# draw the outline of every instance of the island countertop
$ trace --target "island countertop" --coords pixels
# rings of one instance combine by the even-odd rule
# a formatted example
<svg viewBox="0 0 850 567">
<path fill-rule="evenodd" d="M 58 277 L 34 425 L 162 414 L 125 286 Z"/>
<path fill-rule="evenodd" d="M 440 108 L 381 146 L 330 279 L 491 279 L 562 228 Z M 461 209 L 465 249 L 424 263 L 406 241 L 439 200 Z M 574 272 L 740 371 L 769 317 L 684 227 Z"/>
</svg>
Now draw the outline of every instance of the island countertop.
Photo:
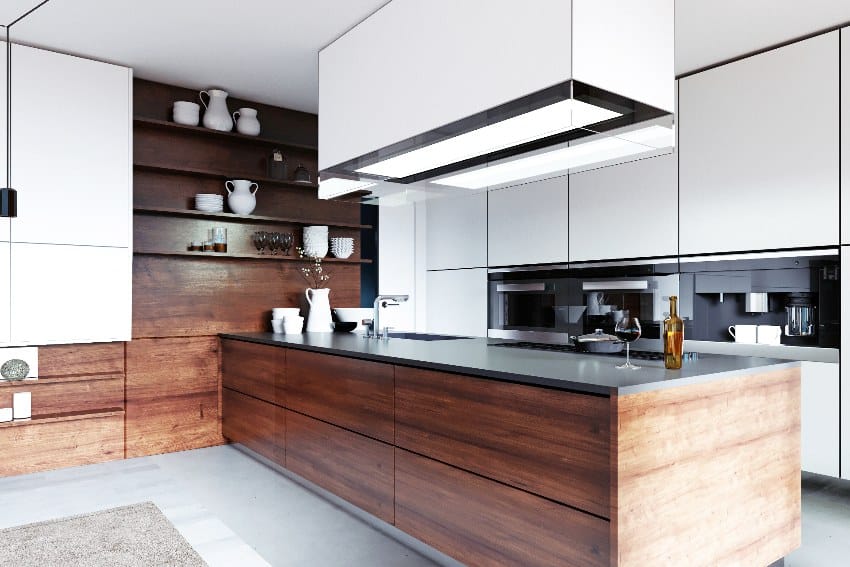
<svg viewBox="0 0 850 567">
<path fill-rule="evenodd" d="M 761 371 L 798 367 L 800 362 L 768 358 L 701 354 L 698 360 L 685 362 L 681 370 L 666 370 L 661 360 L 641 360 L 636 362 L 641 368 L 637 370 L 619 370 L 614 367 L 624 361 L 619 357 L 581 353 L 564 353 L 495 346 L 505 340 L 474 338 L 428 341 L 392 338 L 388 341 L 368 339 L 353 333 L 309 333 L 290 335 L 262 332 L 221 334 L 224 338 L 374 361 L 566 390 L 606 395 L 622 395 L 701 383 L 748 373 L 757 369 Z"/>
</svg>

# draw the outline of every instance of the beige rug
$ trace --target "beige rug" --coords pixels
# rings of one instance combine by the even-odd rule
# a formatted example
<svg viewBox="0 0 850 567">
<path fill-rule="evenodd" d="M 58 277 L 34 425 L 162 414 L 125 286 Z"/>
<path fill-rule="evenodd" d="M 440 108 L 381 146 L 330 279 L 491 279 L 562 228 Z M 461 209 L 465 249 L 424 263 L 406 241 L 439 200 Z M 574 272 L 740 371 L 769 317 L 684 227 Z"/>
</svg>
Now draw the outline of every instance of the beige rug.
<svg viewBox="0 0 850 567">
<path fill-rule="evenodd" d="M 136 566 L 202 567 L 207 565 L 158 508 L 151 501 L 83 515 L 42 522 L 0 530 L 0 565 L 20 567 L 71 567 Z"/>
</svg>

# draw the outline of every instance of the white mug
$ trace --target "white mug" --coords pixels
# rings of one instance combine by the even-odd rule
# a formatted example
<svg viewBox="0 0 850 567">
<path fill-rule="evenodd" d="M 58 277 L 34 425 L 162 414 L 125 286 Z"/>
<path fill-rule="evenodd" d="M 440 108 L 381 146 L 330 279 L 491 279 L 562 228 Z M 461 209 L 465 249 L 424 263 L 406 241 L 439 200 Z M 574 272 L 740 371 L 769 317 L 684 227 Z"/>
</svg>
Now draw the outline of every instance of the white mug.
<svg viewBox="0 0 850 567">
<path fill-rule="evenodd" d="M 758 325 L 757 332 L 757 343 L 762 344 L 777 345 L 781 344 L 782 327 L 777 325 Z"/>
<path fill-rule="evenodd" d="M 745 325 L 739 324 L 737 325 L 729 326 L 728 331 L 730 335 L 734 338 L 736 343 L 751 344 L 757 344 L 757 325 Z"/>
</svg>

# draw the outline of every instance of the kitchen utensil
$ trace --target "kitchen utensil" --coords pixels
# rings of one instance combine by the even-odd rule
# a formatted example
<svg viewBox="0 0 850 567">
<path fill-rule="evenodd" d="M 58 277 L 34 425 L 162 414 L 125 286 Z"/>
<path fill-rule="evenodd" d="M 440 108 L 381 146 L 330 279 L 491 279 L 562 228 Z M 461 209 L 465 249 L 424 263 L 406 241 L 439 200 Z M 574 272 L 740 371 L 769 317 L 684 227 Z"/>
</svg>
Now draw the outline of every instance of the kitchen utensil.
<svg viewBox="0 0 850 567">
<path fill-rule="evenodd" d="M 334 325 L 334 332 L 351 332 L 355 330 L 359 325 L 355 322 L 335 322 Z"/>
<path fill-rule="evenodd" d="M 640 323 L 637 317 L 631 317 L 628 311 L 624 311 L 624 315 L 617 323 L 615 327 L 615 335 L 620 339 L 626 342 L 626 363 L 616 366 L 617 369 L 632 370 L 636 370 L 641 367 L 631 364 L 630 359 L 630 343 L 637 339 L 641 336 L 642 331 Z"/>
<path fill-rule="evenodd" d="M 214 251 L 223 253 L 227 251 L 227 229 L 223 227 L 214 227 L 211 231 L 211 237 L 213 244 Z"/>
<path fill-rule="evenodd" d="M 760 344 L 777 345 L 781 344 L 782 327 L 777 325 L 757 325 L 757 342 Z"/>
<path fill-rule="evenodd" d="M 617 353 L 623 351 L 623 341 L 615 336 L 604 333 L 602 329 L 597 329 L 592 333 L 571 338 L 579 351 L 595 353 Z"/>
<path fill-rule="evenodd" d="M 290 251 L 293 243 L 293 237 L 292 233 L 282 233 L 281 238 L 281 244 L 283 251 L 286 256 L 290 255 Z"/>
<path fill-rule="evenodd" d="M 327 288 L 307 288 L 305 291 L 306 298 L 310 307 L 306 327 L 307 332 L 333 332 L 332 320 L 329 302 L 329 293 L 331 291 Z"/>
<path fill-rule="evenodd" d="M 239 109 L 233 113 L 233 118 L 236 124 L 237 133 L 238 132 L 245 135 L 255 136 L 259 135 L 261 127 L 257 117 L 257 110 L 252 108 L 245 107 Z"/>
<path fill-rule="evenodd" d="M 258 184 L 245 179 L 238 179 L 225 181 L 225 186 L 228 193 L 228 206 L 235 214 L 248 215 L 252 213 L 256 206 L 256 199 L 255 195 L 258 189 Z"/>
<path fill-rule="evenodd" d="M 273 332 L 278 333 L 284 333 L 284 319 L 271 319 L 271 323 L 273 330 Z"/>
<path fill-rule="evenodd" d="M 284 320 L 284 334 L 299 334 L 302 332 L 304 323 L 304 317 L 298 316 L 293 317 L 287 316 Z"/>
<path fill-rule="evenodd" d="M 258 231 L 253 234 L 252 239 L 253 243 L 257 249 L 259 254 L 263 254 L 264 249 L 268 243 L 268 239 L 267 232 L 263 231 Z"/>
<path fill-rule="evenodd" d="M 298 183 L 312 183 L 312 179 L 308 169 L 302 164 L 299 164 L 295 170 L 293 180 Z"/>
<path fill-rule="evenodd" d="M 200 211 L 207 212 L 223 212 L 223 196 L 216 194 L 195 194 L 195 208 Z"/>
<path fill-rule="evenodd" d="M 272 309 L 272 319 L 283 319 L 287 317 L 296 317 L 300 315 L 300 308 L 291 308 L 277 307 Z"/>
<path fill-rule="evenodd" d="M 737 324 L 738 325 L 729 326 L 728 329 L 729 334 L 734 338 L 736 343 L 749 344 L 757 344 L 757 325 Z"/>
<path fill-rule="evenodd" d="M 276 255 L 278 250 L 280 250 L 281 246 L 281 234 L 278 232 L 270 232 L 269 235 L 269 248 L 273 255 Z"/>
<path fill-rule="evenodd" d="M 206 110 L 203 117 L 203 126 L 210 129 L 221 131 L 231 131 L 233 127 L 233 121 L 227 107 L 226 101 L 228 94 L 225 90 L 211 89 L 207 91 L 200 91 L 199 97 Z M 209 102 L 204 101 L 204 94 L 208 96 Z"/>
<path fill-rule="evenodd" d="M 372 322 L 371 321 L 374 315 L 374 308 L 334 308 L 333 313 L 337 321 L 344 322 L 355 322 L 357 325 L 354 330 L 355 332 L 364 330 L 365 326 L 364 321 Z"/>
<path fill-rule="evenodd" d="M 200 107 L 197 103 L 186 101 L 177 101 L 173 103 L 173 109 L 172 113 L 174 122 L 180 124 L 194 126 L 198 126 L 200 119 Z"/>
</svg>

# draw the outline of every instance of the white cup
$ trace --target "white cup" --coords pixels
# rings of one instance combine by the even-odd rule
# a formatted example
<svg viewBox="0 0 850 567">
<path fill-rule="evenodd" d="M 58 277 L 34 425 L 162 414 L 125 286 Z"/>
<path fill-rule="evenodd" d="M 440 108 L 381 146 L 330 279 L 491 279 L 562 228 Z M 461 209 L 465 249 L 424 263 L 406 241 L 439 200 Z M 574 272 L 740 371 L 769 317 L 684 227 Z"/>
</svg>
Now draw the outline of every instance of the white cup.
<svg viewBox="0 0 850 567">
<path fill-rule="evenodd" d="M 187 101 L 176 101 L 173 106 L 173 117 L 175 122 L 181 124 L 195 126 L 199 125 L 200 111 L 200 106 L 195 103 Z"/>
<path fill-rule="evenodd" d="M 736 343 L 749 344 L 757 344 L 757 325 L 747 325 L 739 324 L 737 325 L 729 326 L 728 331 L 730 335 L 734 338 Z"/>
<path fill-rule="evenodd" d="M 284 319 L 271 319 L 271 323 L 274 333 L 284 333 Z"/>
<path fill-rule="evenodd" d="M 300 316 L 289 316 L 284 319 L 283 328 L 283 332 L 286 334 L 300 334 L 302 331 L 304 322 L 304 318 Z"/>
<path fill-rule="evenodd" d="M 760 344 L 777 345 L 781 345 L 782 327 L 777 325 L 757 325 L 757 342 Z"/>
<path fill-rule="evenodd" d="M 300 315 L 300 308 L 289 308 L 277 307 L 272 309 L 272 319 L 284 319 L 289 316 L 290 317 L 296 317 Z"/>
</svg>

